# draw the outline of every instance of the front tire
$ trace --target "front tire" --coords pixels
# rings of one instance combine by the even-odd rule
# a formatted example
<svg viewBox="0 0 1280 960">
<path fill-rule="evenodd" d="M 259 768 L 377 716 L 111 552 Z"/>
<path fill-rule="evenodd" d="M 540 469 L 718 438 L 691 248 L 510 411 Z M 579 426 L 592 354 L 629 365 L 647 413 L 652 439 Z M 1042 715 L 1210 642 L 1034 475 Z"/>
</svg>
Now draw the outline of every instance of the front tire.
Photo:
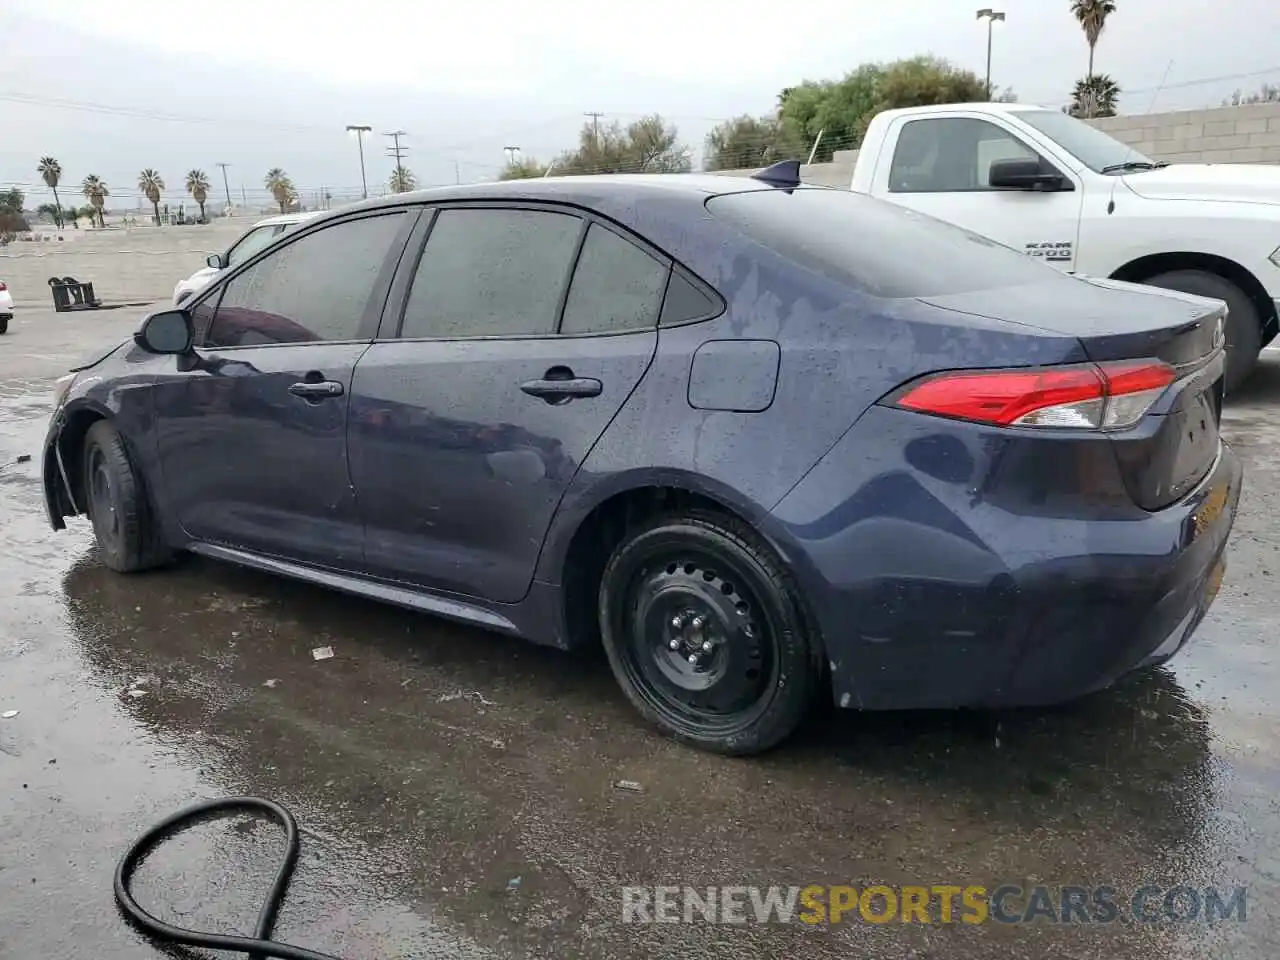
<svg viewBox="0 0 1280 960">
<path fill-rule="evenodd" d="M 7 333 L 10 320 L 10 315 L 0 315 L 0 335 Z"/>
<path fill-rule="evenodd" d="M 101 419 L 87 431 L 83 453 L 84 478 L 83 486 L 86 509 L 93 526 L 100 556 L 106 565 L 117 572 L 132 573 L 163 565 L 172 555 L 163 545 L 140 476 L 130 461 L 122 437 L 110 422 Z"/>
<path fill-rule="evenodd" d="M 1157 287 L 1225 301 L 1229 307 L 1225 333 L 1226 345 L 1226 371 L 1224 380 L 1225 392 L 1229 394 L 1237 390 L 1247 379 L 1256 364 L 1262 343 L 1262 326 L 1257 308 L 1250 298 L 1240 287 L 1219 275 L 1202 270 L 1178 270 L 1157 275 L 1141 282 Z"/>
<path fill-rule="evenodd" d="M 646 719 L 680 742 L 729 756 L 761 753 L 782 742 L 800 726 L 812 705 L 821 673 L 815 656 L 817 639 L 812 634 L 790 578 L 768 544 L 748 524 L 714 513 L 700 511 L 658 516 L 625 537 L 607 562 L 599 588 L 599 615 L 604 647 L 614 674 L 629 700 Z"/>
</svg>

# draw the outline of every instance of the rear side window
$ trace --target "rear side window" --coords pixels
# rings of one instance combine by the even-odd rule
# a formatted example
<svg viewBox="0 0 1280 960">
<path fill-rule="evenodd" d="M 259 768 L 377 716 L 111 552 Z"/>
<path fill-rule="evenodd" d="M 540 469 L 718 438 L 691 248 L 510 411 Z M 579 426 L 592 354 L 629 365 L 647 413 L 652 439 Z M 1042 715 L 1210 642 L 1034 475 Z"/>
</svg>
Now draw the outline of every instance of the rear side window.
<svg viewBox="0 0 1280 960">
<path fill-rule="evenodd" d="M 670 268 L 633 243 L 599 224 L 592 224 L 588 229 L 569 290 L 560 332 L 567 334 L 603 333 L 656 327 Z"/>
<path fill-rule="evenodd" d="M 1062 279 L 1060 272 L 994 241 L 911 210 L 850 191 L 821 189 L 776 190 L 772 189 L 720 195 L 706 202 L 711 214 L 793 262 L 876 297 L 889 298 L 936 296 Z"/>
<path fill-rule="evenodd" d="M 450 338 L 554 335 L 562 295 L 573 261 L 583 223 L 578 216 L 547 211 L 518 209 L 454 208 L 441 210 L 430 233 L 415 274 L 407 302 L 400 337 L 405 338 Z"/>
</svg>

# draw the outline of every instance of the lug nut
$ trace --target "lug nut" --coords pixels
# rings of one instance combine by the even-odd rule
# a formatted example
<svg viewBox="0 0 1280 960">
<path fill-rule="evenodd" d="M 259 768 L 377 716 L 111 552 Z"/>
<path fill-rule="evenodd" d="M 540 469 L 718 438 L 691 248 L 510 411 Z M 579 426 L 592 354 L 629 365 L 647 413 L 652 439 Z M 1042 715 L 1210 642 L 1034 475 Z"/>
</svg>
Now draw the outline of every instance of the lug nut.
<svg viewBox="0 0 1280 960">
<path fill-rule="evenodd" d="M 671 621 L 671 626 L 676 629 L 682 629 L 684 626 L 684 618 L 680 615 L 675 615 Z"/>
<path fill-rule="evenodd" d="M 687 659 L 691 665 L 697 665 L 699 660 L 698 654 L 690 654 Z"/>
<path fill-rule="evenodd" d="M 670 650 L 674 651 L 679 649 L 681 645 L 680 640 L 674 638 L 669 641 L 668 646 Z"/>
<path fill-rule="evenodd" d="M 709 640 L 704 640 L 701 646 L 702 651 L 705 653 L 711 653 L 714 647 L 713 643 Z"/>
<path fill-rule="evenodd" d="M 701 630 L 706 624 L 706 619 L 703 615 L 698 615 L 693 618 L 691 626 L 695 629 Z"/>
</svg>

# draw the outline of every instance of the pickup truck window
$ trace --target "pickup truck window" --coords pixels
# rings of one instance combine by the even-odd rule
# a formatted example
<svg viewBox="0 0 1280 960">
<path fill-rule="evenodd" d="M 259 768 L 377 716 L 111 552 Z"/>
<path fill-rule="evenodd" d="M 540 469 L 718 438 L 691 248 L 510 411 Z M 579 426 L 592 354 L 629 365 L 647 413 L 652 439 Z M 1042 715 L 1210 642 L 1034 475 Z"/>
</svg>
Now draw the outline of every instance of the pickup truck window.
<svg viewBox="0 0 1280 960">
<path fill-rule="evenodd" d="M 1080 162 L 1096 173 L 1103 173 L 1105 168 L 1129 165 L 1124 172 L 1131 173 L 1134 165 L 1152 168 L 1157 165 L 1150 158 L 1098 129 L 1074 117 L 1057 111 L 1041 110 L 1017 111 L 1016 118 L 1055 142 Z"/>
<path fill-rule="evenodd" d="M 1009 159 L 1034 159 L 1039 155 L 1009 132 L 989 121 L 974 118 L 947 117 L 912 120 L 904 125 L 899 135 L 890 169 L 888 190 L 894 193 L 940 193 L 990 190 L 990 167 L 995 161 Z"/>
<path fill-rule="evenodd" d="M 989 239 L 900 206 L 850 191 L 803 187 L 794 191 L 773 189 L 726 194 L 710 198 L 705 206 L 711 214 L 791 261 L 872 296 L 890 298 L 936 296 L 1065 279 L 1059 271 Z"/>
</svg>

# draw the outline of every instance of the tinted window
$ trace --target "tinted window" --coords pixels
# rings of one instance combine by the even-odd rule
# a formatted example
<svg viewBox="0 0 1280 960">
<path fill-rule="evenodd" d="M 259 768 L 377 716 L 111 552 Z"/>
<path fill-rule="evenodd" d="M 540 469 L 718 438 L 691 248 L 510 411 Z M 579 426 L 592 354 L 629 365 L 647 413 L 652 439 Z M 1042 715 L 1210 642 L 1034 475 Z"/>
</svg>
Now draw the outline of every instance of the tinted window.
<svg viewBox="0 0 1280 960">
<path fill-rule="evenodd" d="M 910 121 L 902 127 L 890 171 L 889 191 L 903 193 L 926 192 L 957 192 L 990 189 L 990 165 L 997 160 L 1037 158 L 1038 154 L 1004 129 L 988 121 L 968 118 L 935 118 Z"/>
<path fill-rule="evenodd" d="M 279 227 L 274 225 L 268 225 L 252 229 L 239 240 L 228 252 L 228 265 L 235 265 L 248 259 L 272 241 L 281 231 Z"/>
<path fill-rule="evenodd" d="M 707 318 L 718 314 L 723 307 L 678 271 L 672 271 L 663 304 L 660 320 L 661 324 L 668 325 Z"/>
<path fill-rule="evenodd" d="M 347 340 L 359 337 L 362 318 L 377 279 L 403 223 L 403 214 L 397 213 L 338 223 L 306 236 L 270 253 L 226 284 L 205 345 L 222 347 L 291 342 Z"/>
<path fill-rule="evenodd" d="M 1058 271 L 986 238 L 919 213 L 860 194 L 842 190 L 802 189 L 793 192 L 770 190 L 729 194 L 712 198 L 706 205 L 711 213 L 795 263 L 879 297 L 920 297 L 1061 279 Z"/>
<path fill-rule="evenodd" d="M 555 331 L 560 303 L 583 225 L 577 216 L 545 211 L 478 208 L 441 210 L 430 234 L 415 275 L 406 307 L 401 336 L 451 338 L 486 336 L 550 335 Z"/>
<path fill-rule="evenodd" d="M 1152 163 L 1150 158 L 1093 126 L 1078 119 L 1058 111 L 1035 110 L 1018 112 L 1018 118 L 1059 144 L 1065 150 L 1096 172 L 1100 172 L 1105 166 L 1127 162 Z"/>
<path fill-rule="evenodd" d="M 656 326 L 669 268 L 633 243 L 604 227 L 593 223 L 589 228 L 574 272 L 560 331 L 569 334 L 608 332 L 631 329 L 652 328 Z"/>
</svg>

